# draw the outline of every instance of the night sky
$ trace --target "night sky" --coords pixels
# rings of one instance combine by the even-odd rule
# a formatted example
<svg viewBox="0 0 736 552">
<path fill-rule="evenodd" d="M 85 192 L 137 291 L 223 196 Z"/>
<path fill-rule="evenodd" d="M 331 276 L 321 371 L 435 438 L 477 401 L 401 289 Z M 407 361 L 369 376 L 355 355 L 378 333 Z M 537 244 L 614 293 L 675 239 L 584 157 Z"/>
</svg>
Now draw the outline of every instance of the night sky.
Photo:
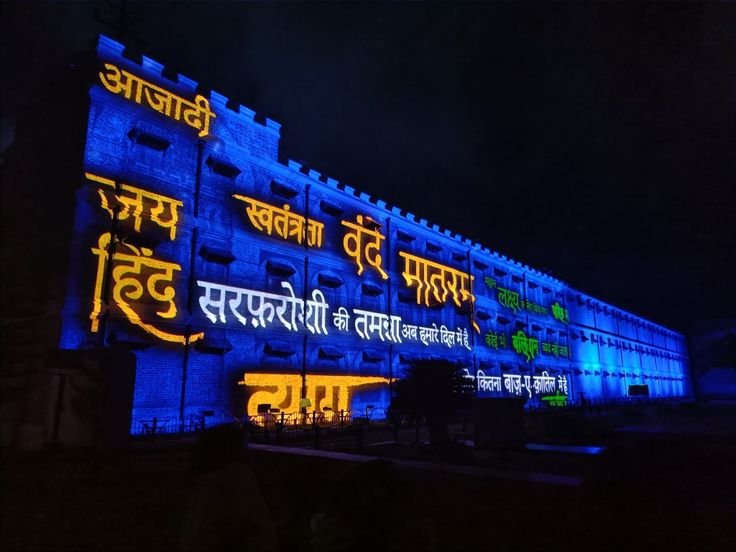
<svg viewBox="0 0 736 552">
<path fill-rule="evenodd" d="M 736 4 L 509 4 L 262 4 L 191 3 L 127 4 L 131 21 L 121 42 L 282 124 L 281 156 L 318 171 L 555 276 L 581 290 L 670 327 L 687 331 L 696 320 L 736 316 Z M 108 3 L 2 3 L 2 147 L 12 141 L 12 111 L 49 90 L 55 74 L 100 32 L 116 36 L 117 31 L 96 19 L 115 20 L 117 13 Z"/>
</svg>

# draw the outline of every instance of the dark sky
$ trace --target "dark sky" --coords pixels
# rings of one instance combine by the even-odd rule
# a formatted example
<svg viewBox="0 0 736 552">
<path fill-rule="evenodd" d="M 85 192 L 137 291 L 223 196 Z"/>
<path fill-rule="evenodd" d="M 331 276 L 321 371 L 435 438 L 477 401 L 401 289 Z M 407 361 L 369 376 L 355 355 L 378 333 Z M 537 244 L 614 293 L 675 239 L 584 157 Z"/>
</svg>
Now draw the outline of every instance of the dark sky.
<svg viewBox="0 0 736 552">
<path fill-rule="evenodd" d="M 676 329 L 688 330 L 693 320 L 736 316 L 736 5 L 693 3 L 394 4 L 128 3 L 133 19 L 122 42 L 282 124 L 281 158 L 290 158 L 542 270 L 546 269 L 577 288 Z M 3 148 L 12 138 L 11 112 L 49 85 L 55 72 L 99 32 L 115 33 L 94 17 L 116 18 L 109 3 L 2 3 L 2 68 Z"/>
</svg>

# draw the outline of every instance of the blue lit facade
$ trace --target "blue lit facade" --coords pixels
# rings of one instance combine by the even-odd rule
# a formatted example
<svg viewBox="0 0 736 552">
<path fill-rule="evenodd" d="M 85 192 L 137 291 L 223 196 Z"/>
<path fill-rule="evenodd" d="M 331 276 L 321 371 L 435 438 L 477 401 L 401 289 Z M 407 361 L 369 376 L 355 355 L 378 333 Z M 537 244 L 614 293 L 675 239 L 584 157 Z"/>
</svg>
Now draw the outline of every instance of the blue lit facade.
<svg viewBox="0 0 736 552">
<path fill-rule="evenodd" d="M 300 408 L 360 411 L 385 408 L 390 400 L 390 384 L 414 358 L 443 357 L 457 362 L 476 383 L 479 396 L 522 396 L 537 403 L 549 395 L 608 400 L 626 396 L 630 385 L 648 385 L 650 396 L 688 395 L 687 359 L 683 336 L 575 290 L 560 281 L 295 163 L 278 163 L 279 123 L 254 121 L 254 113 L 213 91 L 199 104 L 197 83 L 181 75 L 173 81 L 162 76 L 162 65 L 144 57 L 140 65 L 123 57 L 123 45 L 101 36 L 98 47 L 100 78 L 91 88 L 82 182 L 78 188 L 67 293 L 63 314 L 60 347 L 68 350 L 115 343 L 131 346 L 137 357 L 133 419 L 186 419 L 208 412 L 217 420 L 250 412 L 263 403 L 291 414 Z"/>
</svg>

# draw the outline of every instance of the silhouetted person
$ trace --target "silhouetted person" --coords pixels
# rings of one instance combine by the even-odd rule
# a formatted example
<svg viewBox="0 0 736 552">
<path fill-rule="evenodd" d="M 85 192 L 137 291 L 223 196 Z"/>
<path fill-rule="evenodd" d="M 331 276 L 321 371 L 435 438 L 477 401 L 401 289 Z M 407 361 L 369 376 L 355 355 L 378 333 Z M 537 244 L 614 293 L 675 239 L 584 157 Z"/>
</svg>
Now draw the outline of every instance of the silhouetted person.
<svg viewBox="0 0 736 552">
<path fill-rule="evenodd" d="M 321 512 L 315 513 L 311 518 L 312 545 L 314 552 L 369 551 L 412 551 L 431 552 L 438 549 L 431 525 L 415 504 L 413 493 L 394 464 L 384 460 L 374 460 L 352 465 L 341 474 L 323 498 Z"/>
<path fill-rule="evenodd" d="M 193 469 L 201 474 L 199 482 L 191 492 L 188 507 L 183 521 L 179 549 L 183 551 L 245 551 L 274 552 L 276 547 L 272 521 L 255 476 L 244 456 L 244 437 L 240 424 L 225 424 L 208 429 L 203 433 L 193 458 Z"/>
</svg>

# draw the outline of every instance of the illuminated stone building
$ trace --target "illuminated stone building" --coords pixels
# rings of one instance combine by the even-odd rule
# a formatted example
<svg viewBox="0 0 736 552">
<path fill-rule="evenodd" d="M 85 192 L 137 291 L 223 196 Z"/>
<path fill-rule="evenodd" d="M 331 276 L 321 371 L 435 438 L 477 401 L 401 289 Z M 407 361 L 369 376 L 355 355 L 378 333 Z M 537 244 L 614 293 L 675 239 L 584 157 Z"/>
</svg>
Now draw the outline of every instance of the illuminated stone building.
<svg viewBox="0 0 736 552">
<path fill-rule="evenodd" d="M 24 232 L 33 224 L 35 233 L 26 250 L 47 252 L 36 268 L 15 269 L 6 293 L 43 276 L 47 296 L 30 289 L 26 307 L 39 333 L 38 362 L 42 362 L 47 347 L 74 350 L 113 346 L 134 350 L 133 432 L 140 421 L 155 418 L 180 421 L 206 414 L 214 421 L 257 411 L 258 405 L 268 405 L 290 415 L 306 404 L 310 410 L 378 412 L 390 402 L 390 384 L 415 358 L 442 357 L 456 362 L 476 384 L 478 396 L 522 396 L 535 404 L 549 396 L 609 400 L 627 396 L 631 385 L 647 385 L 652 396 L 680 396 L 688 393 L 684 336 L 570 288 L 565 283 L 296 163 L 278 161 L 280 125 L 267 118 L 259 123 L 252 111 L 213 91 L 205 92 L 189 77 L 167 73 L 161 64 L 146 57 L 131 61 L 119 43 L 102 36 L 92 66 L 79 68 L 88 77 L 66 87 L 64 99 L 75 107 L 60 112 L 58 102 L 46 112 L 52 143 L 38 161 L 64 156 L 66 166 L 13 168 L 12 178 L 23 180 L 27 171 L 36 175 L 14 208 L 29 212 Z M 18 244 L 5 257 L 25 255 L 26 249 Z M 24 310 L 16 293 L 13 306 L 16 318 Z M 37 207 L 45 193 L 54 201 Z"/>
</svg>

